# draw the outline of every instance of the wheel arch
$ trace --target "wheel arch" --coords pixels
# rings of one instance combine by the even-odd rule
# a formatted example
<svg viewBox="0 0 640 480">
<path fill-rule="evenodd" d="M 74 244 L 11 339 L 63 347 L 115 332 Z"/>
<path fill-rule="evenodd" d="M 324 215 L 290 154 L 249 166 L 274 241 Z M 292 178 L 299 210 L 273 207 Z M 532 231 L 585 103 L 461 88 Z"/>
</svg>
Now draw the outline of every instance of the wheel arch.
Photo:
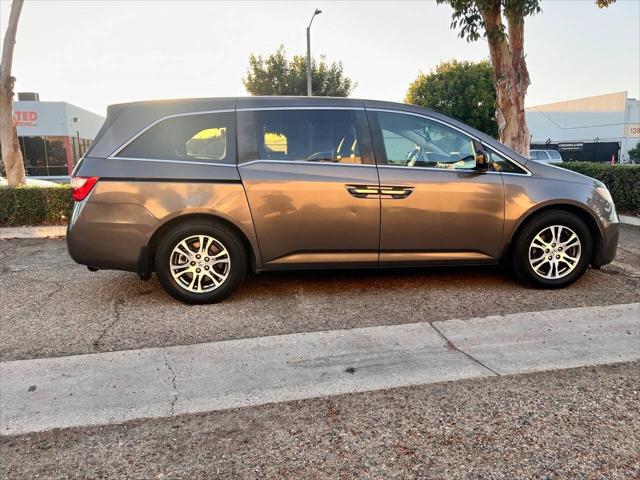
<svg viewBox="0 0 640 480">
<path fill-rule="evenodd" d="M 255 271 L 258 260 L 257 256 L 251 241 L 244 231 L 237 225 L 231 221 L 221 216 L 211 213 L 194 212 L 187 213 L 172 217 L 158 227 L 151 236 L 147 244 L 147 249 L 151 270 L 155 270 L 155 254 L 158 246 L 162 238 L 169 230 L 182 223 L 195 220 L 201 220 L 207 222 L 216 223 L 224 225 L 237 235 L 241 241 L 250 260 L 250 268 Z"/>
<path fill-rule="evenodd" d="M 566 202 L 568 203 L 556 203 L 541 205 L 525 213 L 519 220 L 509 236 L 508 241 L 502 251 L 501 260 L 508 258 L 511 252 L 512 246 L 515 240 L 527 223 L 536 217 L 552 210 L 566 211 L 575 215 L 583 221 L 589 230 L 593 243 L 593 250 L 592 257 L 590 261 L 591 265 L 597 268 L 602 264 L 603 250 L 603 234 L 597 221 L 592 212 L 582 206 Z"/>
</svg>

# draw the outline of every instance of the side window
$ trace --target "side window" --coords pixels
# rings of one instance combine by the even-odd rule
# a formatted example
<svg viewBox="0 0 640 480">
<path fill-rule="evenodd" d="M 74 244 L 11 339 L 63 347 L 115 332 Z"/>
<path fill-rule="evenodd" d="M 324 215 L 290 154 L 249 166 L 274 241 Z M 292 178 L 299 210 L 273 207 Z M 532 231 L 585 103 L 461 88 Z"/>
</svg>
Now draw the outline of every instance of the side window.
<svg viewBox="0 0 640 480">
<path fill-rule="evenodd" d="M 233 149 L 233 125 L 234 121 L 232 113 L 225 112 L 221 113 L 199 114 L 178 116 L 166 119 L 153 126 L 127 145 L 117 156 L 121 157 L 153 159 L 200 161 L 208 161 L 220 163 L 235 163 L 235 157 Z"/>
<path fill-rule="evenodd" d="M 452 128 L 435 121 L 412 115 L 384 112 L 378 112 L 378 120 L 381 128 L 386 156 L 388 165 L 411 167 L 422 167 L 452 169 L 471 169 L 475 167 L 475 150 L 473 140 L 469 137 Z"/>
<path fill-rule="evenodd" d="M 495 171 L 505 173 L 526 174 L 527 172 L 513 162 L 508 160 L 503 156 L 488 148 L 484 147 L 484 149 L 489 155 L 491 163 L 490 167 Z"/>
<path fill-rule="evenodd" d="M 362 163 L 356 116 L 356 110 L 311 110 L 261 110 L 239 113 L 239 124 L 247 127 L 248 131 L 241 127 L 242 134 L 254 136 L 258 151 L 242 153 L 243 160 L 259 159 L 354 164 Z"/>
<path fill-rule="evenodd" d="M 538 160 L 538 153 L 540 152 L 533 150 L 531 150 L 530 153 L 530 159 L 533 160 Z"/>
</svg>

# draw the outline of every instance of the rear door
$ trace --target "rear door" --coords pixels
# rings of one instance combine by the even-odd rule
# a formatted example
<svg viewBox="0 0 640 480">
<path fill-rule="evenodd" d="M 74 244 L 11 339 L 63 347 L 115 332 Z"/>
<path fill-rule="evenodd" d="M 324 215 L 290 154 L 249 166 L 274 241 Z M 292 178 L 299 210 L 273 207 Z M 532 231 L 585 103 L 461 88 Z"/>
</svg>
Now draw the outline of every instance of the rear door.
<svg viewBox="0 0 640 480">
<path fill-rule="evenodd" d="M 473 263 L 491 262 L 499 255 L 504 221 L 504 187 L 499 171 L 475 171 L 475 151 L 482 147 L 480 143 L 461 131 L 436 119 L 397 111 L 367 110 L 378 164 L 381 189 L 381 219 L 380 264 L 450 263 L 454 262 Z"/>
<path fill-rule="evenodd" d="M 380 200 L 377 192 L 378 180 L 364 108 L 274 108 L 238 109 L 238 166 L 250 207 L 265 268 L 377 265 L 378 258 L 380 213 Z"/>
</svg>

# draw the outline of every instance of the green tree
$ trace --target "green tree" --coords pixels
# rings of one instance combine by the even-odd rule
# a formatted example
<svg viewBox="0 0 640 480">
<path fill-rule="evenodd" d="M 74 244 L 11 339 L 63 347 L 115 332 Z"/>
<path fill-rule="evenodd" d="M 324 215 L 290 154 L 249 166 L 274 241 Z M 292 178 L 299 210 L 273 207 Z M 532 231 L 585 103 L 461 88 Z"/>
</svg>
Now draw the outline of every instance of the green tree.
<svg viewBox="0 0 640 480">
<path fill-rule="evenodd" d="M 640 143 L 628 151 L 629 157 L 631 160 L 636 161 L 640 160 Z"/>
<path fill-rule="evenodd" d="M 265 58 L 251 54 L 249 58 L 249 65 L 246 77 L 242 80 L 247 92 L 253 95 L 294 95 L 301 96 L 306 95 L 306 57 L 295 54 L 292 59 L 288 60 L 283 46 L 281 45 L 276 52 Z M 357 84 L 344 75 L 342 62 L 328 64 L 324 56 L 321 56 L 319 63 L 312 59 L 312 86 L 313 94 L 317 96 L 324 96 L 347 97 L 353 90 Z"/>
<path fill-rule="evenodd" d="M 492 68 L 489 61 L 474 62 L 454 60 L 440 63 L 435 69 L 428 74 L 419 74 L 416 80 L 411 83 L 405 97 L 405 102 L 437 110 L 452 116 L 494 137 L 498 137 L 498 126 L 494 117 L 496 105 L 496 93 L 492 81 Z"/>
<path fill-rule="evenodd" d="M 522 154 L 528 156 L 530 139 L 525 117 L 524 102 L 530 80 L 525 58 L 524 43 L 524 25 L 526 17 L 541 12 L 540 0 L 436 0 L 440 4 L 444 3 L 450 5 L 453 10 L 451 27 L 460 29 L 459 36 L 470 41 L 477 41 L 481 36 L 487 38 L 493 71 L 493 80 L 496 90 L 496 102 L 495 117 L 497 121 L 500 141 Z M 596 5 L 600 8 L 607 7 L 616 0 L 595 0 Z"/>
</svg>

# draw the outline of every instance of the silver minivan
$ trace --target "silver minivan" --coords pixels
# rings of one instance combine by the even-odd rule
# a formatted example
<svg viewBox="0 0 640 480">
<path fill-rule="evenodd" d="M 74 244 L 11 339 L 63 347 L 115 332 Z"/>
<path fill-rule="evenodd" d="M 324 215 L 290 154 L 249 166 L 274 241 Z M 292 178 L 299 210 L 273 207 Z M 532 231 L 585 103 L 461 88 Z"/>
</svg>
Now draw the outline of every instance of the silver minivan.
<svg viewBox="0 0 640 480">
<path fill-rule="evenodd" d="M 154 273 L 170 295 L 189 303 L 219 302 L 237 288 L 246 272 L 283 269 L 509 264 L 523 282 L 546 288 L 561 288 L 577 280 L 589 266 L 598 267 L 612 261 L 617 249 L 618 220 L 611 196 L 602 182 L 561 168 L 530 161 L 485 134 L 441 113 L 405 104 L 342 98 L 251 97 L 247 98 L 210 98 L 130 103 L 110 106 L 105 124 L 72 175 L 73 196 L 76 201 L 68 227 L 67 244 L 73 260 L 94 270 L 117 269 L 135 272 L 144 280 Z"/>
<path fill-rule="evenodd" d="M 530 159 L 542 163 L 563 163 L 563 159 L 558 151 L 549 149 L 541 150 L 532 149 L 530 152 Z"/>
</svg>

